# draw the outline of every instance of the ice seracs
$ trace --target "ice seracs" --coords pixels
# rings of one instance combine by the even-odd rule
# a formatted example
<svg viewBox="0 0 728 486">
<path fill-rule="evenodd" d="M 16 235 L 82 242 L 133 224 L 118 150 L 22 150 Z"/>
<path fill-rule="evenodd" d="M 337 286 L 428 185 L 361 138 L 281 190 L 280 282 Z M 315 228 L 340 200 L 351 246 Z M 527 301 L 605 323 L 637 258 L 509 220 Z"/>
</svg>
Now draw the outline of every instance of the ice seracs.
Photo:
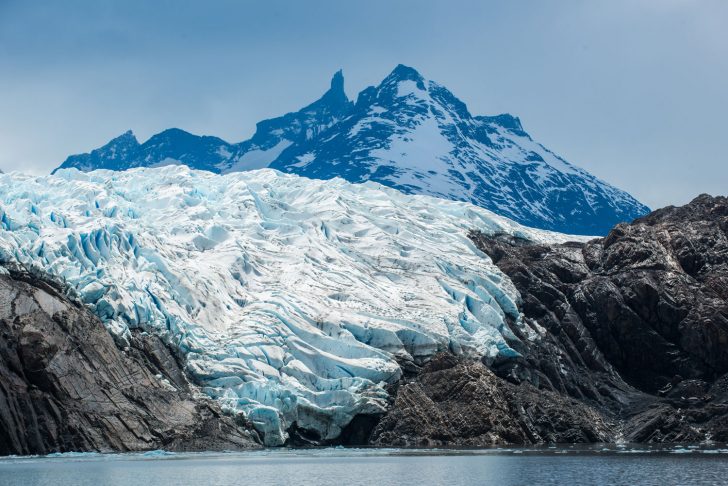
<svg viewBox="0 0 728 486">
<path fill-rule="evenodd" d="M 35 266 L 67 282 L 122 343 L 130 329 L 139 328 L 161 336 L 183 354 L 187 370 L 202 386 L 203 392 L 220 400 L 229 410 L 246 414 L 271 446 L 284 443 L 293 424 L 326 439 L 336 438 L 355 415 L 381 413 L 386 404 L 385 384 L 399 379 L 404 363 L 421 363 L 440 350 L 488 358 L 514 353 L 506 339 L 515 339 L 510 327 L 520 325 L 515 287 L 466 236 L 472 227 L 487 233 L 502 232 L 545 241 L 567 240 L 566 236 L 528 229 L 471 204 L 407 195 L 374 183 L 352 184 L 339 179 L 323 182 L 267 169 L 222 175 L 175 166 L 121 172 L 62 170 L 52 176 L 38 177 L 15 173 L 0 175 L 0 257 Z"/>
</svg>

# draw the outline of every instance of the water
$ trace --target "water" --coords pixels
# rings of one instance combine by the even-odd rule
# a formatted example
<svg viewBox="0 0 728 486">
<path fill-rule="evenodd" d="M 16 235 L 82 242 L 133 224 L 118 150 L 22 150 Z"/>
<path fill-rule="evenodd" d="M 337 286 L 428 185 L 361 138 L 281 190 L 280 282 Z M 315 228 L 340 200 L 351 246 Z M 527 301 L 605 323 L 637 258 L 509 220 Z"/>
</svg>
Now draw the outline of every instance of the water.
<svg viewBox="0 0 728 486">
<path fill-rule="evenodd" d="M 274 450 L 239 453 L 176 454 L 161 452 L 138 454 L 71 454 L 26 458 L 0 458 L 0 486 L 66 485 L 91 486 L 103 485 L 134 486 L 165 485 L 343 485 L 352 486 L 373 484 L 379 486 L 410 484 L 484 485 L 660 485 L 716 485 L 728 483 L 728 449 L 695 447 L 646 448 L 620 447 L 501 449 L 470 451 L 436 450 L 354 449 Z"/>
</svg>

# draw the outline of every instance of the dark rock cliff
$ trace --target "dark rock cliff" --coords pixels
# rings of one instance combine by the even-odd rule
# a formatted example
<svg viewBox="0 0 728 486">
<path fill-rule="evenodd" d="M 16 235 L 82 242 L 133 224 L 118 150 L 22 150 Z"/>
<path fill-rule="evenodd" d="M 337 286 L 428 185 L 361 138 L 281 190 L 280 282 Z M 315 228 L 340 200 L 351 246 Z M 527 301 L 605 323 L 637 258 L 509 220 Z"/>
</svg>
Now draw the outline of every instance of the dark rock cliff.
<svg viewBox="0 0 728 486">
<path fill-rule="evenodd" d="M 664 208 L 628 224 L 619 224 L 605 237 L 585 243 L 541 245 L 503 237 L 489 237 L 473 231 L 471 238 L 512 280 L 522 296 L 523 324 L 510 326 L 519 340 L 511 344 L 522 356 L 487 364 L 439 358 L 399 386 L 391 411 L 382 419 L 372 435 L 372 442 L 379 445 L 484 445 L 504 443 L 587 442 L 624 440 L 638 442 L 673 442 L 728 441 L 728 198 L 702 195 L 686 206 Z"/>
<path fill-rule="evenodd" d="M 130 348 L 121 351 L 99 320 L 82 306 L 68 299 L 56 285 L 18 269 L 7 269 L 9 273 L 0 275 L 0 454 L 42 454 L 60 451 L 125 451 L 159 449 L 174 450 L 213 450 L 244 449 L 258 446 L 256 438 L 246 424 L 223 414 L 215 402 L 198 396 L 183 374 L 176 358 L 158 338 L 142 333 L 132 335 Z"/>
<path fill-rule="evenodd" d="M 390 412 L 383 417 L 372 433 L 371 444 L 379 446 L 412 447 L 479 447 L 500 444 L 519 444 L 609 442 L 612 436 L 612 425 L 596 410 L 571 397 L 548 390 L 540 390 L 529 383 L 516 385 L 495 375 L 489 368 L 479 361 L 465 361 L 448 354 L 440 354 L 424 366 L 417 377 L 400 384 Z"/>
</svg>

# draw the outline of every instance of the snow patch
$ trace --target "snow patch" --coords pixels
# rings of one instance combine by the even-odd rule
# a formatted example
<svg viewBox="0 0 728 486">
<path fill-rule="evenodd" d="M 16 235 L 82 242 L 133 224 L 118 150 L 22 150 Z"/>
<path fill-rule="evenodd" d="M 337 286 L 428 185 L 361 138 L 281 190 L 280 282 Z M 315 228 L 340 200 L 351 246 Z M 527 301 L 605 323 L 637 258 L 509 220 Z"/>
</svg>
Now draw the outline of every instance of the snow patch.
<svg viewBox="0 0 728 486">
<path fill-rule="evenodd" d="M 224 173 L 252 170 L 264 168 L 277 159 L 280 154 L 293 143 L 289 140 L 283 139 L 270 149 L 264 150 L 258 149 L 247 152 L 235 161 L 229 168 L 225 169 Z"/>
<path fill-rule="evenodd" d="M 423 92 L 419 87 L 417 82 L 413 80 L 402 80 L 397 85 L 397 97 L 406 97 L 412 95 L 416 97 L 421 97 Z"/>
</svg>

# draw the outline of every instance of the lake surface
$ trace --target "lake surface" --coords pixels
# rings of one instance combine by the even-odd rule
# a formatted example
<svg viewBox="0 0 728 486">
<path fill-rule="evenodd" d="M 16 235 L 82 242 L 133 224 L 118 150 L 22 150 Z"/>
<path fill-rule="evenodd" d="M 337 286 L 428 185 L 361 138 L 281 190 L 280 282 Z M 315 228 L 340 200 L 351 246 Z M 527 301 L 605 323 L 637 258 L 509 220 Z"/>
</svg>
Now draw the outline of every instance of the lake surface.
<svg viewBox="0 0 728 486">
<path fill-rule="evenodd" d="M 350 486 L 374 484 L 380 486 L 412 484 L 485 485 L 639 485 L 722 485 L 728 483 L 728 448 L 688 446 L 664 448 L 620 447 L 572 447 L 497 449 L 470 451 L 441 450 L 353 449 L 273 450 L 239 453 L 173 454 L 159 451 L 135 454 L 67 454 L 39 457 L 0 457 L 0 485 L 24 486 L 43 485 L 117 485 L 121 486 L 180 485 L 345 485 Z"/>
</svg>

